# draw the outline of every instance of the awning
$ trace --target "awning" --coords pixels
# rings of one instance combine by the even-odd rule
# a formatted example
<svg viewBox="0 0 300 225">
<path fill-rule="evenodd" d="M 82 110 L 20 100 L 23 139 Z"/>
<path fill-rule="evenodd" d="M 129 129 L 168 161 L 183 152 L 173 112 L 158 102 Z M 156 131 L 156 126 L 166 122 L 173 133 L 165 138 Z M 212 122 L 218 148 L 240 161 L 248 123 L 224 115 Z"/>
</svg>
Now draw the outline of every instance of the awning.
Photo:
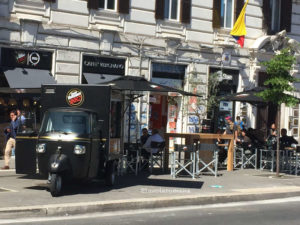
<svg viewBox="0 0 300 225">
<path fill-rule="evenodd" d="M 111 81 L 112 80 L 116 79 L 122 76 L 118 75 L 112 75 L 100 74 L 88 73 L 84 73 L 83 75 L 86 80 L 88 84 L 99 84 Z"/>
<path fill-rule="evenodd" d="M 132 76 L 123 76 L 119 78 L 105 84 L 111 85 L 113 89 L 115 89 L 124 91 L 128 91 L 132 94 L 143 94 L 143 92 L 151 92 L 170 93 L 178 93 L 185 96 L 190 96 L 203 97 L 199 95 L 174 88 L 152 82 L 149 81 L 142 77 Z"/>
<path fill-rule="evenodd" d="M 17 89 L 37 88 L 41 88 L 42 83 L 43 84 L 56 84 L 56 82 L 50 72 L 51 71 L 34 69 L 20 68 L 16 68 L 12 69 L 4 69 L 3 71 L 4 73 L 10 88 Z"/>
</svg>

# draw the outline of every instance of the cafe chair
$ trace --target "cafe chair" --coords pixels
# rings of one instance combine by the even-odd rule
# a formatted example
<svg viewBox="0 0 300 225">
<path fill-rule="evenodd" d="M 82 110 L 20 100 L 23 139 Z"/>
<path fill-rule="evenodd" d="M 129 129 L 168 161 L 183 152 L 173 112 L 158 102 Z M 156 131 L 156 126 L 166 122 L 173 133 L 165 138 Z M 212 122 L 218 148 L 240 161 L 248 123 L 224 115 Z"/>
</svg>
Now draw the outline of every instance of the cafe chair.
<svg viewBox="0 0 300 225">
<path fill-rule="evenodd" d="M 198 153 L 197 155 L 196 153 L 196 162 L 197 160 L 196 169 L 196 175 L 198 175 L 203 172 L 207 170 L 210 173 L 216 177 L 217 177 L 218 173 L 218 152 L 219 150 L 217 145 L 216 144 L 200 143 L 198 145 L 199 154 L 201 151 L 209 151 L 213 152 L 213 156 L 211 160 L 212 161 L 207 162 L 202 159 L 201 158 Z"/>
<path fill-rule="evenodd" d="M 165 147 L 165 142 L 156 142 L 152 141 L 150 145 L 151 146 L 150 159 L 149 157 L 150 170 L 151 174 L 155 165 L 162 169 L 163 167 L 163 159 Z M 152 152 L 152 149 L 157 149 L 159 150 L 155 153 Z"/>
<path fill-rule="evenodd" d="M 124 145 L 125 155 L 123 155 L 123 161 L 125 165 L 126 170 L 130 172 L 132 172 L 136 175 L 137 175 L 139 170 L 140 154 L 140 148 L 138 144 L 132 143 L 129 144 L 125 143 Z"/>
<path fill-rule="evenodd" d="M 196 173 L 196 155 L 198 151 L 196 144 L 192 145 L 188 145 L 176 144 L 174 146 L 174 150 L 171 154 L 171 174 L 172 178 L 176 178 L 180 173 L 184 171 L 194 179 L 195 179 Z M 184 154 L 183 158 L 181 157 L 183 152 Z"/>
<path fill-rule="evenodd" d="M 259 158 L 260 164 L 260 170 L 269 169 L 270 169 L 271 172 L 274 172 L 276 167 L 276 162 L 277 152 L 276 150 L 268 149 L 259 149 L 260 155 L 260 160 Z M 283 168 L 285 163 L 287 159 L 285 155 L 285 151 L 281 150 L 279 150 L 280 158 L 280 165 L 281 169 Z"/>
<path fill-rule="evenodd" d="M 247 167 L 252 167 L 256 169 L 257 169 L 257 148 L 247 144 L 243 144 L 238 146 L 234 149 L 234 167 L 236 168 L 240 167 L 239 168 L 243 169 Z"/>
<path fill-rule="evenodd" d="M 292 150 L 286 150 L 286 161 L 289 167 L 289 173 L 291 174 L 298 175 L 300 172 L 300 146 L 297 146 L 296 149 Z"/>
</svg>

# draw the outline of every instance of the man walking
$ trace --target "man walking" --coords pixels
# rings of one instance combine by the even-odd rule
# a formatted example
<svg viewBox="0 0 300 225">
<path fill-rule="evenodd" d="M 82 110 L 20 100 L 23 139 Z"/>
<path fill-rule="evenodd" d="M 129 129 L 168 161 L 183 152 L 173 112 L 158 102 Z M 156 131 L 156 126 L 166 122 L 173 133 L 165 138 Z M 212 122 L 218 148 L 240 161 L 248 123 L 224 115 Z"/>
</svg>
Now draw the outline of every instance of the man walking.
<svg viewBox="0 0 300 225">
<path fill-rule="evenodd" d="M 0 168 L 3 170 L 5 170 L 9 169 L 9 164 L 11 156 L 12 150 L 14 147 L 15 149 L 16 141 L 16 135 L 20 122 L 17 118 L 17 114 L 16 110 L 12 110 L 10 113 L 10 118 L 11 120 L 10 127 L 5 130 L 5 132 L 7 135 L 7 141 L 4 154 L 4 159 L 5 163 L 4 167 Z"/>
</svg>

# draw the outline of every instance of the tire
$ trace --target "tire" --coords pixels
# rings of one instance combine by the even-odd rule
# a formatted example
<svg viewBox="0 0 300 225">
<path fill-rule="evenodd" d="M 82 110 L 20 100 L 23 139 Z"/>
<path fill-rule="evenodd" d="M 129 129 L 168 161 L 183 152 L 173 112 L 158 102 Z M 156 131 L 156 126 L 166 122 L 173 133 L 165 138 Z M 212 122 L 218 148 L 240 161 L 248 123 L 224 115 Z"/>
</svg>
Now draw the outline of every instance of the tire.
<svg viewBox="0 0 300 225">
<path fill-rule="evenodd" d="M 58 174 L 51 174 L 50 185 L 50 192 L 52 196 L 52 197 L 56 197 L 60 195 L 62 190 L 62 176 Z"/>
<path fill-rule="evenodd" d="M 109 161 L 109 163 L 108 161 L 106 165 L 105 178 L 105 182 L 107 186 L 113 186 L 115 184 L 116 174 L 116 166 L 115 161 Z"/>
</svg>

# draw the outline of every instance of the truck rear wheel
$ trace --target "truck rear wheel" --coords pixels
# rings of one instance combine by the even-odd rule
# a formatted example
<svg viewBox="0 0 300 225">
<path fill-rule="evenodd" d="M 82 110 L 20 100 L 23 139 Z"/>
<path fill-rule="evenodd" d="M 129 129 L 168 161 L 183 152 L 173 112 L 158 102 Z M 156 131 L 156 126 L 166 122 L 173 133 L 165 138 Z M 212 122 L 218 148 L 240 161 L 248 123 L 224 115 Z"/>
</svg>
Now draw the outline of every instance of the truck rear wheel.
<svg viewBox="0 0 300 225">
<path fill-rule="evenodd" d="M 53 197 L 56 197 L 60 195 L 62 190 L 62 176 L 58 174 L 51 174 L 50 185 L 50 192 Z"/>
<path fill-rule="evenodd" d="M 115 184 L 116 172 L 116 165 L 115 161 L 109 161 L 109 163 L 108 161 L 106 165 L 105 178 L 105 182 L 107 186 L 113 186 Z"/>
</svg>

